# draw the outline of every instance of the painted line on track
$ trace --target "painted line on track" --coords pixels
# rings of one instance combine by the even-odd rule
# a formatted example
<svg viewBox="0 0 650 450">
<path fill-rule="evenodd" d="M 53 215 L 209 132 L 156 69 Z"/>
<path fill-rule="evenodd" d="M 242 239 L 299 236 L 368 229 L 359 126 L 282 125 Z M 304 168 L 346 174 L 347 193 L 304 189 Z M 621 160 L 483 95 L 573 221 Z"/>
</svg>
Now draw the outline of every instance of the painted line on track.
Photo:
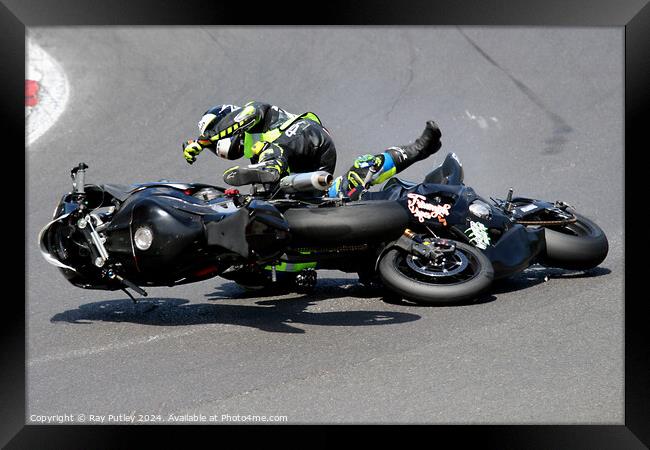
<svg viewBox="0 0 650 450">
<path fill-rule="evenodd" d="M 25 96 L 25 142 L 28 147 L 44 134 L 58 119 L 65 109 L 69 98 L 69 84 L 63 69 L 57 61 L 31 39 L 27 39 L 26 46 L 27 50 Z"/>
<path fill-rule="evenodd" d="M 137 339 L 117 342 L 101 346 L 77 349 L 57 354 L 46 355 L 41 357 L 28 360 L 26 365 L 30 366 L 55 361 L 63 361 L 69 359 L 89 356 L 103 353 L 109 351 L 123 350 L 130 347 L 168 339 L 175 339 L 197 333 L 206 330 L 205 328 L 196 328 L 189 330 L 152 335 Z"/>
</svg>

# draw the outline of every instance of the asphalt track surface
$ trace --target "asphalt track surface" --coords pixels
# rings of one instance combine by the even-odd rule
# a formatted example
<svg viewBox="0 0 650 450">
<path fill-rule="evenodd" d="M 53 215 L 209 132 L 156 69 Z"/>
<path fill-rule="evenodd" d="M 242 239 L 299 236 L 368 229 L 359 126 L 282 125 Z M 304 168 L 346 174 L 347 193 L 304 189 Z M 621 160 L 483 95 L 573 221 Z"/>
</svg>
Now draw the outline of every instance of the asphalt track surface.
<svg viewBox="0 0 650 450">
<path fill-rule="evenodd" d="M 302 27 L 291 28 L 183 27 L 160 28 L 71 27 L 67 28 L 30 28 L 30 36 L 61 64 L 70 82 L 70 102 L 56 124 L 28 149 L 27 336 L 27 422 L 33 414 L 160 414 L 165 422 L 171 414 L 286 415 L 290 423 L 623 423 L 623 30 L 610 28 Z M 465 168 L 465 181 L 483 195 L 504 195 L 510 185 L 520 194 L 551 200 L 564 199 L 601 225 L 610 240 L 610 253 L 599 269 L 586 274 L 534 268 L 495 287 L 487 302 L 455 307 L 425 307 L 389 304 L 363 290 L 351 273 L 321 272 L 315 294 L 250 297 L 234 284 L 218 278 L 182 287 L 149 289 L 150 297 L 136 306 L 121 292 L 88 291 L 73 287 L 39 255 L 36 237 L 62 194 L 70 189 L 69 168 L 83 160 L 90 166 L 86 182 L 130 183 L 164 178 L 222 184 L 220 173 L 229 165 L 206 151 L 192 167 L 182 157 L 180 141 L 195 136 L 200 115 L 214 103 L 244 103 L 252 99 L 268 101 L 294 112 L 315 111 L 332 132 L 339 154 L 337 174 L 347 168 L 356 155 L 412 141 L 432 117 L 443 131 L 443 148 L 438 154 L 408 169 L 401 177 L 418 181 L 451 150 L 457 153 Z"/>
</svg>

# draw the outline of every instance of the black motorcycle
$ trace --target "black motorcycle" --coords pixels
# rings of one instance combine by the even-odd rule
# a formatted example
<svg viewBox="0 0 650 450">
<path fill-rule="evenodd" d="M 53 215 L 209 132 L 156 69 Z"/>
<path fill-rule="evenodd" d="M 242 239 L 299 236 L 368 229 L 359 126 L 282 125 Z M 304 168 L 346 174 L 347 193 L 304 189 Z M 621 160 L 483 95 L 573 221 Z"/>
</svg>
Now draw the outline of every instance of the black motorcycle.
<svg viewBox="0 0 650 450">
<path fill-rule="evenodd" d="M 72 169 L 73 191 L 63 196 L 51 220 L 40 232 L 40 248 L 47 261 L 58 267 L 71 283 L 81 288 L 125 291 L 132 298 L 128 288 L 146 297 L 144 286 L 172 286 L 220 276 L 250 288 L 267 288 L 287 283 L 299 290 L 308 290 L 316 284 L 316 269 L 331 269 L 357 273 L 363 283 L 382 282 L 391 295 L 423 303 L 448 304 L 475 298 L 489 287 L 494 279 L 508 277 L 537 262 L 550 267 L 585 270 L 599 265 L 607 255 L 608 243 L 604 233 L 597 225 L 563 202 L 551 202 L 512 196 L 512 188 L 505 199 L 485 200 L 463 182 L 463 169 L 455 154 L 449 154 L 442 165 L 427 175 L 423 183 L 412 183 L 392 177 L 379 192 L 365 192 L 360 201 L 320 196 L 331 182 L 331 176 L 323 171 L 286 177 L 275 185 L 253 185 L 250 194 L 205 184 L 161 181 L 128 186 L 84 184 L 85 163 Z"/>
</svg>

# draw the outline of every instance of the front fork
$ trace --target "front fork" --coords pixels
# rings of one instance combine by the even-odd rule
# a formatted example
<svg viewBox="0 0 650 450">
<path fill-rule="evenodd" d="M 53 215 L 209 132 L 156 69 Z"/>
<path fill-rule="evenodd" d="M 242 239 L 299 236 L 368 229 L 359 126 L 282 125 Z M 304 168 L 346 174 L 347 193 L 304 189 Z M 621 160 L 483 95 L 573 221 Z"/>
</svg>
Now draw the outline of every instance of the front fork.
<svg viewBox="0 0 650 450">
<path fill-rule="evenodd" d="M 116 281 L 122 286 L 122 290 L 135 302 L 135 298 L 128 292 L 126 288 L 130 288 L 139 294 L 146 297 L 148 295 L 145 290 L 115 272 L 108 262 L 109 255 L 104 245 L 105 240 L 101 238 L 94 226 L 93 222 L 93 218 L 91 214 L 86 214 L 87 208 L 84 202 L 86 197 L 85 188 L 85 173 L 89 166 L 82 162 L 71 170 L 71 175 L 73 187 L 73 198 L 78 202 L 80 215 L 74 225 L 83 235 L 88 243 L 88 247 L 92 257 L 94 266 L 102 270 L 103 276 Z"/>
</svg>

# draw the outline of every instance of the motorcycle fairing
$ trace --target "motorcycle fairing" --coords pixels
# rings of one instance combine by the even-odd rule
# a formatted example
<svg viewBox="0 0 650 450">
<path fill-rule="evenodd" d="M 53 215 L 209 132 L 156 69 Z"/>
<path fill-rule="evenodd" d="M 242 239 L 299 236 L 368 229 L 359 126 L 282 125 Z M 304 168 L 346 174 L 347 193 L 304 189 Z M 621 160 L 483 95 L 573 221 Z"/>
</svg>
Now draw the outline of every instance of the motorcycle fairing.
<svg viewBox="0 0 650 450">
<path fill-rule="evenodd" d="M 66 214 L 60 215 L 53 220 L 49 222 L 43 227 L 39 233 L 39 245 L 41 253 L 47 262 L 57 267 L 67 269 L 76 272 L 76 269 L 62 262 L 61 258 L 55 248 L 57 246 L 62 244 L 57 238 L 55 228 L 62 225 L 63 222 L 71 213 L 64 213 Z"/>
<path fill-rule="evenodd" d="M 235 213 L 223 218 L 219 221 L 208 222 L 205 226 L 208 246 L 217 245 L 240 255 L 245 258 L 249 258 L 249 247 L 244 231 L 250 222 L 248 211 L 244 209 L 240 209 Z"/>
<path fill-rule="evenodd" d="M 528 267 L 544 248 L 545 244 L 544 232 L 543 228 L 535 229 L 526 229 L 523 225 L 515 224 L 509 230 L 505 232 L 495 244 L 487 247 L 484 251 L 492 263 L 494 270 L 495 278 L 505 278 Z"/>
<path fill-rule="evenodd" d="M 65 222 L 70 213 L 59 215 L 44 227 L 39 234 L 39 244 L 41 252 L 47 262 L 57 267 L 66 279 L 75 286 L 87 289 L 110 290 L 120 289 L 119 285 L 101 277 L 100 269 L 91 264 L 89 258 L 79 253 L 86 251 L 82 247 L 75 245 L 69 245 L 71 233 L 66 233 L 71 227 Z M 60 210 L 66 209 L 58 205 Z"/>
<path fill-rule="evenodd" d="M 152 195 L 138 201 L 131 210 L 131 218 L 129 226 L 129 240 L 132 244 L 132 237 L 138 228 L 147 227 L 153 231 L 153 240 L 151 246 L 146 250 L 141 250 L 132 245 L 132 249 L 136 267 L 139 272 L 155 273 L 155 278 L 166 278 L 195 263 L 200 252 L 205 246 L 205 241 L 202 216 L 176 207 L 168 201 L 168 197 Z M 108 235 L 110 244 L 113 235 L 109 231 Z"/>
<path fill-rule="evenodd" d="M 425 177 L 424 182 L 425 183 L 459 185 L 463 183 L 464 179 L 464 170 L 455 153 L 449 153 L 441 165 L 436 168 Z"/>
</svg>

